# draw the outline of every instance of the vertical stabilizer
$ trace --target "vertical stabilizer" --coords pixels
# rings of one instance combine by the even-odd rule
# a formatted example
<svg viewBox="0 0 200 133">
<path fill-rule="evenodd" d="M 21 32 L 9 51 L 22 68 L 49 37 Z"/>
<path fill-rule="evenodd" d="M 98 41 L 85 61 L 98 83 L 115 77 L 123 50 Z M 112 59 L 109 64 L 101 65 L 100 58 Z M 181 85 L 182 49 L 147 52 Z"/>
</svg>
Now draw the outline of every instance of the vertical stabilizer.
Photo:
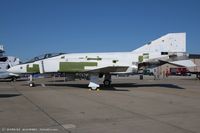
<svg viewBox="0 0 200 133">
<path fill-rule="evenodd" d="M 168 34 L 167 34 L 155 40 L 150 42 L 139 48 L 131 52 L 142 53 L 159 52 L 186 52 L 186 33 L 170 33 Z"/>
</svg>

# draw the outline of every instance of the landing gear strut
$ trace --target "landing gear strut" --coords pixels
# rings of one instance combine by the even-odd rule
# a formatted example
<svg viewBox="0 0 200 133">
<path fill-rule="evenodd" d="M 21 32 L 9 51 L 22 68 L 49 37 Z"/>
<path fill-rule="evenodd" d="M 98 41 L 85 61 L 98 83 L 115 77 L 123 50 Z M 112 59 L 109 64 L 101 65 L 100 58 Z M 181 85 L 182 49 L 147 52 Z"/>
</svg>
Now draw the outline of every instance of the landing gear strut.
<svg viewBox="0 0 200 133">
<path fill-rule="evenodd" d="M 11 80 L 11 82 L 15 82 L 16 81 L 16 77 L 12 77 Z"/>
<path fill-rule="evenodd" d="M 29 77 L 29 81 L 30 79 L 29 83 L 29 87 L 35 87 L 35 83 L 33 81 L 33 77 L 32 73 Z"/>
</svg>

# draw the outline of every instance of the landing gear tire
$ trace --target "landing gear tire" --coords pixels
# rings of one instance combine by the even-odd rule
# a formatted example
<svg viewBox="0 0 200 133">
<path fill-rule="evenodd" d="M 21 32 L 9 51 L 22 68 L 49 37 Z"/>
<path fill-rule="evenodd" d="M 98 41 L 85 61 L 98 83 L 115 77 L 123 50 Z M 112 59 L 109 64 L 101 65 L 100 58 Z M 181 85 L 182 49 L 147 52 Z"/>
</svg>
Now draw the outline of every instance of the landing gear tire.
<svg viewBox="0 0 200 133">
<path fill-rule="evenodd" d="M 35 83 L 34 82 L 30 82 L 32 83 L 29 83 L 29 87 L 35 87 Z"/>
<path fill-rule="evenodd" d="M 103 82 L 105 87 L 109 87 L 111 85 L 111 81 L 109 80 L 104 80 L 104 82 Z"/>
</svg>

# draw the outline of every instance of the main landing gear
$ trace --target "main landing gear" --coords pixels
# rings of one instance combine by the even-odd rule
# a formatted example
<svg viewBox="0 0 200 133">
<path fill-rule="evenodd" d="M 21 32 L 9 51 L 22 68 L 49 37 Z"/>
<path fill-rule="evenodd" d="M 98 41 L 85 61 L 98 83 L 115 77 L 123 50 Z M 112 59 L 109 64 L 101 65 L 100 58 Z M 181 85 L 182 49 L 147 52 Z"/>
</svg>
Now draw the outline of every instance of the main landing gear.
<svg viewBox="0 0 200 133">
<path fill-rule="evenodd" d="M 105 74 L 104 80 L 103 83 L 105 87 L 109 87 L 111 84 L 111 75 L 109 74 Z"/>
<path fill-rule="evenodd" d="M 100 90 L 98 88 L 100 87 L 99 82 L 99 75 L 97 74 L 93 74 L 91 75 L 90 76 L 90 82 L 88 86 L 88 87 L 92 88 L 89 90 Z M 109 87 L 111 84 L 111 75 L 109 74 L 105 74 L 104 80 L 103 83 L 105 87 Z"/>
</svg>

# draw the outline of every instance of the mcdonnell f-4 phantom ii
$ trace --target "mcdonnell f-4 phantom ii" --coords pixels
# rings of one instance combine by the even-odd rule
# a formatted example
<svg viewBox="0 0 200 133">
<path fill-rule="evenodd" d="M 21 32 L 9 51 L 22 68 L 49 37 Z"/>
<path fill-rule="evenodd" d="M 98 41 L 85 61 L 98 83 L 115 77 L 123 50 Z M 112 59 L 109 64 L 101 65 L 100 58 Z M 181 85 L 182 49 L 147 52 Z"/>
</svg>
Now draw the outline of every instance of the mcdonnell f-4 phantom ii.
<svg viewBox="0 0 200 133">
<path fill-rule="evenodd" d="M 129 52 L 117 52 L 95 53 L 84 53 L 52 54 L 45 54 L 44 56 L 40 56 L 36 57 L 29 61 L 10 68 L 8 71 L 14 73 L 19 74 L 26 73 L 31 75 L 38 73 L 42 74 L 47 73 L 66 73 L 75 74 L 80 73 L 89 75 L 90 79 L 88 86 L 95 90 L 99 87 L 99 78 L 104 78 L 103 84 L 108 87 L 111 83 L 111 75 L 119 73 L 136 73 L 143 67 L 150 65 L 160 65 L 164 63 L 170 63 L 180 65 L 194 65 L 188 58 L 188 54 L 186 52 L 186 33 L 170 33 L 153 41 L 152 41 L 137 49 Z M 35 85 L 30 76 L 30 82 L 29 84 L 31 87 Z"/>
</svg>

